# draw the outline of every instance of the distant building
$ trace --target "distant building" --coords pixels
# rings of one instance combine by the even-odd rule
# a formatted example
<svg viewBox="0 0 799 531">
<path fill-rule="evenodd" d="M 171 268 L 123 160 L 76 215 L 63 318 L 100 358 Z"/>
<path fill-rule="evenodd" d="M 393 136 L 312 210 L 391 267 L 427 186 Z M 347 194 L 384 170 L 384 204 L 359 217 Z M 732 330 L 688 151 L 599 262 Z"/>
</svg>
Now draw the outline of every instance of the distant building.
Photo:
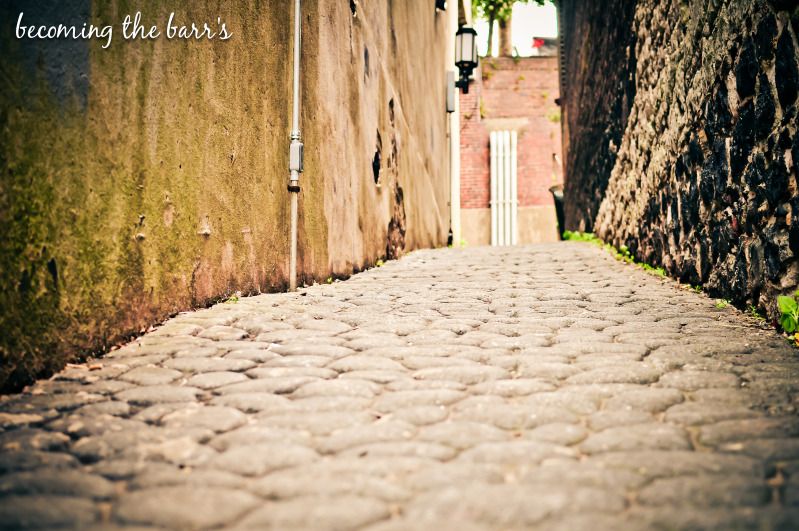
<svg viewBox="0 0 799 531">
<path fill-rule="evenodd" d="M 549 57 L 557 55 L 557 48 L 558 40 L 554 38 L 532 37 L 532 48 L 533 52 L 532 55 L 538 57 Z"/>
<path fill-rule="evenodd" d="M 469 93 L 460 95 L 461 141 L 460 199 L 461 203 L 461 237 L 470 245 L 528 243 L 557 241 L 557 221 L 550 187 L 561 183 L 560 168 L 561 138 L 560 111 L 554 100 L 559 96 L 557 49 L 554 39 L 539 39 L 539 56 L 520 58 L 501 57 L 482 59 Z"/>
</svg>

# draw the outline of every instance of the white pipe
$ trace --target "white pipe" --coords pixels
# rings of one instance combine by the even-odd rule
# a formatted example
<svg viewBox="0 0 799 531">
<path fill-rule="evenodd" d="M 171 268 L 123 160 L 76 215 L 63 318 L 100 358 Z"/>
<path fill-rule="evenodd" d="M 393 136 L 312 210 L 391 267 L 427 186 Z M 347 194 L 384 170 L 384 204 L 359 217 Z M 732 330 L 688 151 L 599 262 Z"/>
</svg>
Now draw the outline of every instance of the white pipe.
<svg viewBox="0 0 799 531">
<path fill-rule="evenodd" d="M 301 169 L 301 164 L 299 168 L 291 167 L 289 188 L 290 196 L 290 256 L 289 287 L 290 291 L 296 291 L 297 287 L 297 236 L 298 214 L 299 173 Z M 300 138 L 299 121 L 299 97 L 300 57 L 301 35 L 301 0 L 295 0 L 294 33 L 293 68 L 293 95 L 291 143 L 299 142 Z"/>
<path fill-rule="evenodd" d="M 294 40 L 293 61 L 293 97 L 292 120 L 292 137 L 299 136 L 299 86 L 300 64 L 301 30 L 301 0 L 295 0 Z"/>
<path fill-rule="evenodd" d="M 461 184 L 460 145 L 460 119 L 459 90 L 454 87 L 454 111 L 449 114 L 450 150 L 450 227 L 452 231 L 454 246 L 459 246 L 462 239 L 460 191 Z M 458 3 L 447 10 L 448 21 L 447 54 L 447 65 L 453 66 L 455 62 L 455 36 L 458 26 Z M 453 71 L 453 76 L 457 75 Z"/>
<path fill-rule="evenodd" d="M 503 225 L 504 219 L 504 162 L 503 135 L 501 131 L 497 133 L 497 160 L 498 192 L 498 207 L 497 216 L 498 238 L 498 245 L 504 245 L 504 229 Z"/>
<path fill-rule="evenodd" d="M 491 245 L 516 245 L 518 237 L 518 230 L 517 226 L 518 214 L 517 144 L 517 131 L 506 131 L 490 132 L 491 225 L 492 229 L 491 240 Z"/>
<path fill-rule="evenodd" d="M 504 168 L 502 146 L 502 132 L 496 132 L 496 147 L 497 169 L 496 173 L 497 179 L 497 191 L 496 210 L 497 214 L 496 218 L 497 234 L 497 241 L 496 245 L 503 245 L 503 233 L 502 227 L 503 213 L 503 203 L 504 199 L 503 186 L 503 170 Z"/>
<path fill-rule="evenodd" d="M 290 237 L 291 244 L 290 259 L 290 285 L 289 290 L 293 292 L 297 290 L 297 239 L 298 211 L 298 193 L 294 192 L 290 192 L 290 214 L 291 218 Z"/>
<path fill-rule="evenodd" d="M 491 191 L 490 196 L 491 218 L 491 245 L 498 245 L 498 206 L 497 183 L 498 179 L 497 172 L 497 132 L 490 132 L 490 181 Z"/>
<path fill-rule="evenodd" d="M 504 186 L 505 194 L 504 217 L 504 245 L 511 245 L 511 235 L 510 231 L 511 227 L 511 168 L 510 145 L 510 131 L 503 131 L 504 142 L 505 170 L 504 174 L 505 180 Z"/>
<path fill-rule="evenodd" d="M 504 245 L 504 222 L 505 200 L 506 191 L 505 188 L 505 163 L 504 140 L 504 134 L 499 131 L 498 136 L 498 197 L 499 201 L 498 216 L 498 245 Z"/>
<path fill-rule="evenodd" d="M 507 197 L 508 191 L 507 166 L 508 159 L 507 154 L 507 140 L 506 131 L 499 132 L 500 140 L 501 172 L 500 170 L 501 180 L 500 179 L 501 195 L 500 222 L 500 244 L 504 246 L 507 242 L 506 232 L 507 228 L 507 222 L 506 218 L 507 212 Z"/>
<path fill-rule="evenodd" d="M 517 154 L 517 131 L 511 131 L 511 142 L 510 146 L 511 160 L 511 196 L 511 245 L 516 245 L 518 240 L 518 228 L 517 224 L 518 218 L 518 197 Z"/>
</svg>

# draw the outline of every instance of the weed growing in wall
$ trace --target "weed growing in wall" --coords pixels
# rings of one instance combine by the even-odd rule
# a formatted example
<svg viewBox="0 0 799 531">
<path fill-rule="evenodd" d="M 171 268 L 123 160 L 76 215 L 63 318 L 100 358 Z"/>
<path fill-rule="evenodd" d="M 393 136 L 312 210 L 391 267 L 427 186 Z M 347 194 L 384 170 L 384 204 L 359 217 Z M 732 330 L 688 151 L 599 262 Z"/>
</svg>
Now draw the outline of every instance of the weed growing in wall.
<svg viewBox="0 0 799 531">
<path fill-rule="evenodd" d="M 796 332 L 799 327 L 799 305 L 795 297 L 799 296 L 799 290 L 793 296 L 779 296 L 777 300 L 779 310 L 781 315 L 778 322 L 785 332 L 790 333 Z"/>
<path fill-rule="evenodd" d="M 799 290 L 792 295 L 779 296 L 777 300 L 778 308 L 780 313 L 779 324 L 788 336 L 789 340 L 799 347 L 799 302 L 796 301 L 799 296 Z"/>
</svg>

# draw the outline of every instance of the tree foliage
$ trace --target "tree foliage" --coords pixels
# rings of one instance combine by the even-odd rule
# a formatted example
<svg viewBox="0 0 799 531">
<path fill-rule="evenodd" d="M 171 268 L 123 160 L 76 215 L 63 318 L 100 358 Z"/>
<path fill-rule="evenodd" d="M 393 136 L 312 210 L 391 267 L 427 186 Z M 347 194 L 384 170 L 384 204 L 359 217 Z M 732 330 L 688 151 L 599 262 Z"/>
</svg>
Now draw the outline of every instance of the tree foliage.
<svg viewBox="0 0 799 531">
<path fill-rule="evenodd" d="M 473 14 L 490 22 L 497 21 L 506 21 L 511 17 L 513 5 L 517 3 L 524 4 L 531 3 L 535 3 L 539 5 L 544 5 L 547 0 L 472 0 L 472 6 Z"/>
<path fill-rule="evenodd" d="M 488 55 L 491 55 L 494 21 L 504 22 L 508 22 L 512 15 L 512 11 L 514 4 L 522 4 L 535 3 L 539 5 L 544 5 L 548 0 L 473 0 L 472 5 L 473 17 L 478 17 L 487 20 L 489 24 L 488 41 Z"/>
</svg>

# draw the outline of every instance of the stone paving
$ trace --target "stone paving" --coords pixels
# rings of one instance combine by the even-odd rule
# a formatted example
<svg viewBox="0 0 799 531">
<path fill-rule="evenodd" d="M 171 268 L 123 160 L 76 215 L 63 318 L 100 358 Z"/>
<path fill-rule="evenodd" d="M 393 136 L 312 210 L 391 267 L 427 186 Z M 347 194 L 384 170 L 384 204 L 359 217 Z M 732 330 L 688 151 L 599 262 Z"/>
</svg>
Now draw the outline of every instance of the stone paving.
<svg viewBox="0 0 799 531">
<path fill-rule="evenodd" d="M 100 359 L 75 366 L 0 403 L 0 528 L 160 528 L 452 530 L 515 529 L 799 529 L 799 357 L 784 340 L 733 309 L 716 309 L 713 300 L 614 259 L 589 244 L 567 243 L 525 247 L 422 251 L 332 285 L 313 286 L 294 294 L 262 295 L 175 317 L 154 331 Z"/>
</svg>

